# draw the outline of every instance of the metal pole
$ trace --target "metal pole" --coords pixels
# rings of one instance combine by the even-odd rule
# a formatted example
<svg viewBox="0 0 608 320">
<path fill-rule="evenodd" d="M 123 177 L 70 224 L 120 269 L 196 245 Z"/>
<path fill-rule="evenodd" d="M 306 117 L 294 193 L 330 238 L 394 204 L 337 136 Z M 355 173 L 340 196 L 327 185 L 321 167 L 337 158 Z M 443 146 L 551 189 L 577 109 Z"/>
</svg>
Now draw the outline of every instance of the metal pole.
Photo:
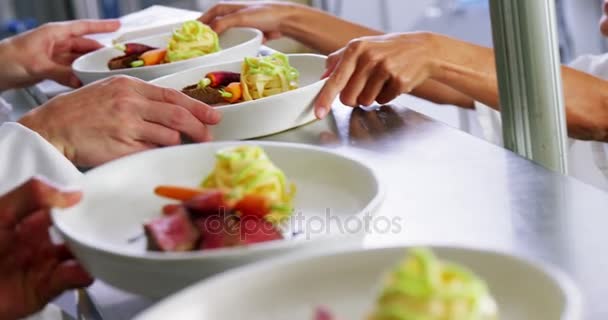
<svg viewBox="0 0 608 320">
<path fill-rule="evenodd" d="M 561 173 L 567 173 L 567 136 L 558 43 L 555 8 L 554 0 L 491 0 L 490 5 L 500 101 L 503 124 L 503 140 L 507 148 L 548 168 Z"/>
</svg>

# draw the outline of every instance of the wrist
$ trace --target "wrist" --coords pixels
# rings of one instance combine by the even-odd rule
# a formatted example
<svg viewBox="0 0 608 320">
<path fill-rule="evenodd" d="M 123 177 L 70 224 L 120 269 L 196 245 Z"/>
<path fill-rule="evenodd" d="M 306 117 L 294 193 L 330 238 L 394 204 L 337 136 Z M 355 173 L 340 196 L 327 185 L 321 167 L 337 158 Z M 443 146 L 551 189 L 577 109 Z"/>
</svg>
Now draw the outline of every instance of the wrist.
<svg viewBox="0 0 608 320">
<path fill-rule="evenodd" d="M 28 78 L 28 72 L 21 60 L 22 55 L 16 47 L 12 38 L 10 38 L 0 41 L 0 70 L 3 70 L 0 73 L 0 91 L 18 88 L 25 86 Z"/>
</svg>

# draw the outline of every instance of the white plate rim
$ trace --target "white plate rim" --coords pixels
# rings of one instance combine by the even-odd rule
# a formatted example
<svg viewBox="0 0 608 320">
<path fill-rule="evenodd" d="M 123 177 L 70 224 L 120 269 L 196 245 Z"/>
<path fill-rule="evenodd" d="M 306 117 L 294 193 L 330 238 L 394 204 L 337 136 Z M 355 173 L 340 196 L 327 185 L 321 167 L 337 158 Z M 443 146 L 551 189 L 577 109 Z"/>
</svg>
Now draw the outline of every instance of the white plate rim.
<svg viewBox="0 0 608 320">
<path fill-rule="evenodd" d="M 73 242 L 96 252 L 117 257 L 142 261 L 168 261 L 208 259 L 224 257 L 228 258 L 263 252 L 269 250 L 279 250 L 297 246 L 305 242 L 321 242 L 325 239 L 331 239 L 341 236 L 320 236 L 313 239 L 286 239 L 238 247 L 217 249 L 205 251 L 181 252 L 145 252 L 141 254 L 125 251 L 118 251 L 112 248 L 71 236 L 62 230 L 61 222 L 57 220 L 56 215 L 66 214 L 55 208 L 52 212 L 53 227 L 69 242 Z M 385 190 L 376 170 L 355 157 L 346 156 L 330 149 L 317 146 L 296 143 L 265 141 L 226 141 L 222 142 L 212 142 L 168 147 L 142 152 L 111 161 L 104 165 L 89 171 L 93 172 L 107 165 L 111 165 L 121 160 L 142 157 L 150 153 L 186 147 L 194 148 L 200 145 L 210 145 L 218 149 L 242 145 L 258 145 L 262 147 L 269 146 L 304 149 L 328 154 L 332 156 L 356 163 L 365 169 L 376 182 L 377 192 L 367 204 L 356 216 L 374 213 L 380 206 L 385 196 Z"/>
<path fill-rule="evenodd" d="M 435 250 L 456 250 L 474 252 L 493 255 L 515 260 L 531 267 L 546 275 L 555 282 L 565 295 L 567 303 L 560 319 L 567 320 L 582 319 L 583 311 L 582 294 L 571 278 L 559 269 L 543 261 L 515 254 L 502 250 L 472 246 L 467 246 L 418 244 L 414 245 L 409 244 L 371 248 L 348 249 L 338 252 L 327 252 L 297 256 L 292 255 L 282 256 L 249 264 L 214 275 L 189 286 L 167 297 L 151 307 L 136 315 L 133 320 L 142 320 L 156 309 L 164 307 L 182 295 L 186 296 L 194 293 L 205 287 L 212 286 L 232 277 L 241 277 L 248 274 L 260 272 L 272 267 L 279 268 L 283 270 L 287 267 L 310 260 L 342 256 L 363 255 L 368 252 L 385 251 L 403 251 L 422 246 Z"/>
</svg>

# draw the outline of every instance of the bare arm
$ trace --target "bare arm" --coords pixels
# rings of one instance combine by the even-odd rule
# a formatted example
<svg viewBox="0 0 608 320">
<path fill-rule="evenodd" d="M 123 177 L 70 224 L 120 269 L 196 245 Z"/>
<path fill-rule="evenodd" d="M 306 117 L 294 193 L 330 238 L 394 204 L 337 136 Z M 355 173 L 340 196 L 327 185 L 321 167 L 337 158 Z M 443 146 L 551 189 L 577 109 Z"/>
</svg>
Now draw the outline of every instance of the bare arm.
<svg viewBox="0 0 608 320">
<path fill-rule="evenodd" d="M 499 99 L 493 50 L 442 36 L 436 36 L 438 43 L 439 71 L 433 79 L 453 88 L 476 100 L 499 110 Z M 608 141 L 608 82 L 577 70 L 563 66 L 562 71 L 569 134 L 575 138 Z"/>
</svg>

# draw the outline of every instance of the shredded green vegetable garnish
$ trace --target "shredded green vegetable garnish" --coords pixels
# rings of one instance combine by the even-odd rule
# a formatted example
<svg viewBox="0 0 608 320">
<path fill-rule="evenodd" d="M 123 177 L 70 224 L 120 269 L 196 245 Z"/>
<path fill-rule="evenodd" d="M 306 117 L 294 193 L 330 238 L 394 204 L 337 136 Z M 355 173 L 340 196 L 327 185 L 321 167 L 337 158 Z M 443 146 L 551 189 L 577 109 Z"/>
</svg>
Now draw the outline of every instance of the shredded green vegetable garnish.
<svg viewBox="0 0 608 320">
<path fill-rule="evenodd" d="M 266 217 L 267 221 L 277 224 L 282 222 L 290 217 L 293 211 L 293 199 L 295 195 L 295 186 L 287 180 L 284 173 L 272 163 L 262 148 L 255 146 L 242 146 L 219 151 L 216 155 L 216 164 L 214 170 L 200 185 L 205 188 L 220 188 L 230 190 L 229 196 L 235 199 L 239 199 L 249 194 L 254 194 L 264 196 L 271 202 L 271 212 Z"/>
<path fill-rule="evenodd" d="M 410 250 L 408 257 L 389 274 L 374 311 L 369 319 L 374 320 L 498 320 L 496 306 L 484 282 L 467 269 L 458 265 L 441 261 L 429 250 L 419 248 Z"/>
<path fill-rule="evenodd" d="M 276 53 L 269 56 L 261 57 L 251 57 L 245 58 L 242 66 L 241 79 L 243 90 L 243 97 L 245 101 L 248 101 L 270 96 L 298 88 L 299 84 L 299 71 L 290 65 L 287 56 L 280 53 Z"/>
<path fill-rule="evenodd" d="M 185 22 L 180 29 L 174 31 L 168 46 L 166 58 L 167 62 L 172 62 L 189 59 L 216 52 L 221 50 L 217 33 L 213 31 L 210 27 L 198 21 L 194 20 Z"/>
</svg>

